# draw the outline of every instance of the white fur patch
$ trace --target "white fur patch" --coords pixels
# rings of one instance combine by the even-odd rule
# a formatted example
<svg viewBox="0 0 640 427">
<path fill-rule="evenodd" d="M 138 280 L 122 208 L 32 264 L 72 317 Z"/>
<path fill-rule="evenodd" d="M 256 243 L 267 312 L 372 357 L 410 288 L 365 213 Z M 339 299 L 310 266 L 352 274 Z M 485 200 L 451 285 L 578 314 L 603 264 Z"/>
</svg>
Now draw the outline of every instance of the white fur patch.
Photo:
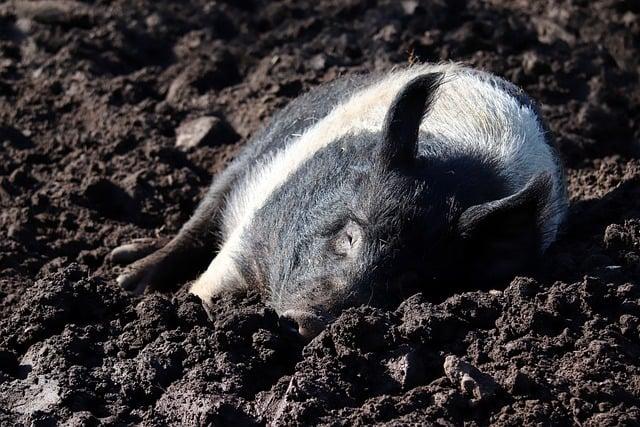
<svg viewBox="0 0 640 427">
<path fill-rule="evenodd" d="M 444 80 L 428 117 L 420 127 L 429 138 L 428 145 L 430 150 L 451 152 L 453 147 L 463 153 L 472 150 L 479 150 L 502 164 L 505 177 L 514 191 L 522 188 L 531 177 L 542 171 L 549 171 L 558 179 L 560 175 L 551 150 L 546 143 L 535 113 L 530 108 L 521 106 L 519 102 L 507 93 L 479 77 L 477 73 L 456 64 L 425 64 L 395 71 L 352 95 L 348 100 L 337 106 L 324 118 L 309 128 L 301 135 L 291 135 L 287 147 L 269 156 L 264 156 L 230 194 L 224 214 L 223 227 L 223 244 L 220 251 L 207 270 L 193 285 L 191 292 L 206 300 L 226 289 L 242 287 L 244 283 L 234 261 L 235 256 L 242 248 L 244 230 L 251 222 L 255 213 L 283 183 L 319 150 L 349 133 L 356 134 L 364 131 L 377 132 L 381 130 L 386 113 L 396 94 L 411 80 L 419 75 L 431 72 L 444 72 Z M 549 236 L 544 248 L 554 239 L 560 217 L 545 224 L 545 235 Z M 562 202 L 560 181 L 556 179 L 554 195 L 550 204 Z"/>
</svg>

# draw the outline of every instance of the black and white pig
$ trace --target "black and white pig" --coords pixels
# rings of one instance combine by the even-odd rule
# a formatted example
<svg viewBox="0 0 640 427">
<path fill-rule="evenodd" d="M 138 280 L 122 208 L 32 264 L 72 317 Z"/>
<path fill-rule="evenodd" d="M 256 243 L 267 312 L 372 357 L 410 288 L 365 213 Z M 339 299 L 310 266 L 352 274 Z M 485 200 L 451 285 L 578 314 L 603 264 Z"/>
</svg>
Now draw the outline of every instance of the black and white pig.
<svg viewBox="0 0 640 427">
<path fill-rule="evenodd" d="M 116 280 L 127 290 L 141 293 L 145 288 L 166 289 L 202 272 L 190 289 L 207 304 L 217 294 L 252 288 L 261 289 L 284 322 L 306 339 L 315 335 L 346 307 L 399 295 L 399 286 L 416 285 L 427 293 L 467 283 L 472 287 L 491 286 L 534 267 L 557 234 L 568 205 L 562 166 L 535 104 L 520 89 L 496 76 L 452 63 L 414 65 L 381 74 L 343 77 L 297 98 L 273 117 L 270 123 L 250 141 L 224 172 L 217 176 L 193 216 L 172 240 L 152 253 L 138 244 L 129 244 L 113 251 L 115 260 L 149 254 L 130 265 Z"/>
</svg>

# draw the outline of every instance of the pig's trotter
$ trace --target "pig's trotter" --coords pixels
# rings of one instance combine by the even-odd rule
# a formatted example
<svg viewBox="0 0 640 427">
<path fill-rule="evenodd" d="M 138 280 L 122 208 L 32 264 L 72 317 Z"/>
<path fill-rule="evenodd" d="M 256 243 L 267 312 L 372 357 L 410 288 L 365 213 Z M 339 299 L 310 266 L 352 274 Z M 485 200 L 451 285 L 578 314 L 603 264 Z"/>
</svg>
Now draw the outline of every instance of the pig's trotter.
<svg viewBox="0 0 640 427">
<path fill-rule="evenodd" d="M 141 238 L 131 241 L 131 242 L 117 247 L 111 251 L 109 258 L 113 263 L 123 265 L 128 265 L 151 254 L 166 245 L 169 239 L 161 238 L 156 239 L 152 238 Z"/>
<path fill-rule="evenodd" d="M 175 238 L 159 249 L 152 251 L 153 246 L 137 246 L 133 244 L 125 245 L 115 249 L 112 253 L 112 259 L 129 259 L 133 261 L 135 257 L 139 258 L 127 267 L 117 278 L 117 283 L 125 290 L 139 295 L 146 290 L 174 290 L 184 281 L 194 277 L 213 254 L 212 248 L 203 242 L 187 238 L 186 233 L 179 233 Z"/>
<path fill-rule="evenodd" d="M 165 254 L 163 250 L 158 250 L 136 261 L 127 267 L 124 272 L 117 277 L 117 282 L 124 290 L 137 294 L 141 294 L 145 289 L 160 288 L 168 288 L 167 280 L 170 267 Z"/>
</svg>

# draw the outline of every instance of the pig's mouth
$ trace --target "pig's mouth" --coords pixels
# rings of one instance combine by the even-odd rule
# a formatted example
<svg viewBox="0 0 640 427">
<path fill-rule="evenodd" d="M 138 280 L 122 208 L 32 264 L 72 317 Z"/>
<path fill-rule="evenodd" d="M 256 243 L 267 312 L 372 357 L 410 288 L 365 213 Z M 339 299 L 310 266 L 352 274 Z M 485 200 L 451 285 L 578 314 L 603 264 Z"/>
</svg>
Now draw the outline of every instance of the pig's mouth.
<svg viewBox="0 0 640 427">
<path fill-rule="evenodd" d="M 332 319 L 327 315 L 320 315 L 310 311 L 293 309 L 284 311 L 279 318 L 279 322 L 281 330 L 284 334 L 296 339 L 305 341 L 309 341 L 322 332 Z"/>
</svg>

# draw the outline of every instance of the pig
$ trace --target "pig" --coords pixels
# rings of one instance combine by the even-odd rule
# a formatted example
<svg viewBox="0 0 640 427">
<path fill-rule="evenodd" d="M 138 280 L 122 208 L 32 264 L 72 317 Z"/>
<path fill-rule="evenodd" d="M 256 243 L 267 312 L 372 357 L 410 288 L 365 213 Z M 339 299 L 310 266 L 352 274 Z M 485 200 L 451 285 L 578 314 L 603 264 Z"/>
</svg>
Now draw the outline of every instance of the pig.
<svg viewBox="0 0 640 427">
<path fill-rule="evenodd" d="M 563 168 L 549 131 L 535 103 L 518 87 L 492 74 L 455 63 L 414 64 L 378 73 L 344 76 L 298 97 L 273 116 L 269 124 L 256 134 L 222 173 L 215 177 L 202 202 L 173 239 L 162 245 L 130 244 L 113 251 L 114 258 L 133 261 L 116 280 L 126 290 L 139 293 L 147 289 L 168 290 L 197 275 L 189 291 L 201 298 L 211 316 L 216 316 L 210 301 L 221 293 L 258 289 L 278 314 L 285 329 L 310 340 L 346 308 L 360 304 L 394 300 L 410 288 L 441 295 L 462 287 L 491 288 L 523 272 L 535 269 L 549 245 L 556 239 L 568 206 Z"/>
</svg>

